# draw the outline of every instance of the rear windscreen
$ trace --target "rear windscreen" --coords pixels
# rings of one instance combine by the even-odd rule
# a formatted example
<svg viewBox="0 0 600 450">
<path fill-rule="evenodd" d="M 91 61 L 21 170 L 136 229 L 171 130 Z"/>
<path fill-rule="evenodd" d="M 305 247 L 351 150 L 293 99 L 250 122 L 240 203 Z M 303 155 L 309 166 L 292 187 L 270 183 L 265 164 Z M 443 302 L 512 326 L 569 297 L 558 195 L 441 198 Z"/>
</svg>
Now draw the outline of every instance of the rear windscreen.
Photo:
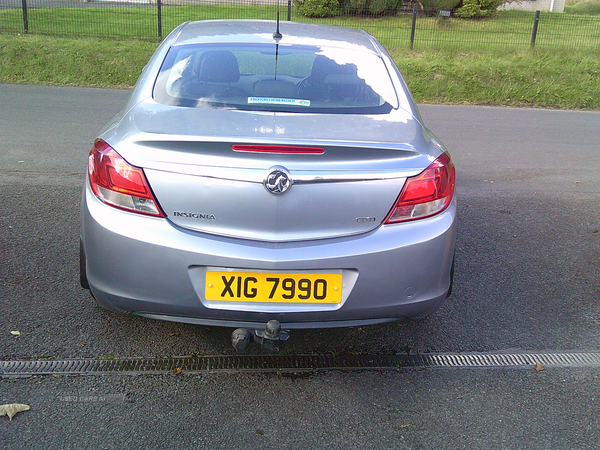
<svg viewBox="0 0 600 450">
<path fill-rule="evenodd" d="M 386 68 L 380 57 L 373 53 L 333 48 L 290 46 L 276 44 L 194 45 L 190 44 L 172 47 L 162 66 L 154 88 L 154 98 L 157 102 L 170 105 L 213 108 L 223 107 L 254 110 L 302 112 L 351 113 L 386 113 L 397 106 L 398 100 Z"/>
</svg>

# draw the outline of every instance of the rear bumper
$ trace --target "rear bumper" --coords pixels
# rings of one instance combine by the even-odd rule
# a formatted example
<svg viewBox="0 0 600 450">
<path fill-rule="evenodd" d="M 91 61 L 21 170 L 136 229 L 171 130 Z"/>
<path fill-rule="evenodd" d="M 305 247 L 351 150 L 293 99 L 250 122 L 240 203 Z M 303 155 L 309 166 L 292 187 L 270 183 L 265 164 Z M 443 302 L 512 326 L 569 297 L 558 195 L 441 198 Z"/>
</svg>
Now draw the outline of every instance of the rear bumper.
<svg viewBox="0 0 600 450">
<path fill-rule="evenodd" d="M 184 230 L 173 225 L 169 221 L 121 211 L 105 205 L 96 199 L 85 187 L 81 207 L 82 242 L 86 255 L 87 278 L 94 296 L 104 307 L 121 312 L 151 318 L 196 324 L 238 327 L 259 327 L 276 318 L 286 328 L 322 328 L 371 324 L 429 315 L 441 305 L 450 286 L 450 274 L 454 251 L 456 200 L 442 213 L 431 218 L 400 224 L 381 226 L 376 230 L 356 236 L 305 242 L 269 243 L 221 237 Z M 346 270 L 359 274 L 351 291 L 337 309 L 322 310 L 316 305 L 280 305 L 272 310 L 267 306 L 256 311 L 246 307 L 223 309 L 209 305 L 203 298 L 203 280 L 196 275 L 199 269 L 207 266 L 265 271 Z"/>
</svg>

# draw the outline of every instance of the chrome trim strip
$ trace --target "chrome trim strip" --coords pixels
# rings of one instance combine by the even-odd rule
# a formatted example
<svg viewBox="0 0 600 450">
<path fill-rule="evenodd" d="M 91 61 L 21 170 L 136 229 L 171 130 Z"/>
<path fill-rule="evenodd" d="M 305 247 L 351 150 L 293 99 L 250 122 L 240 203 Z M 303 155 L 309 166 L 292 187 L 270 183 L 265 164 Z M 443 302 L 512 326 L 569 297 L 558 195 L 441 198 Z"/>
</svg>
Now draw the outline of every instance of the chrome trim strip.
<svg viewBox="0 0 600 450">
<path fill-rule="evenodd" d="M 408 168 L 400 171 L 375 170 L 371 171 L 348 171 L 344 170 L 336 171 L 290 171 L 292 184 L 311 184 L 330 183 L 376 181 L 407 178 L 422 173 L 423 168 Z M 160 164 L 148 164 L 146 168 L 159 171 L 175 173 L 181 175 L 189 175 L 222 180 L 255 183 L 263 184 L 264 175 L 268 167 L 259 169 L 253 169 L 207 166 L 195 166 L 160 162 Z"/>
</svg>

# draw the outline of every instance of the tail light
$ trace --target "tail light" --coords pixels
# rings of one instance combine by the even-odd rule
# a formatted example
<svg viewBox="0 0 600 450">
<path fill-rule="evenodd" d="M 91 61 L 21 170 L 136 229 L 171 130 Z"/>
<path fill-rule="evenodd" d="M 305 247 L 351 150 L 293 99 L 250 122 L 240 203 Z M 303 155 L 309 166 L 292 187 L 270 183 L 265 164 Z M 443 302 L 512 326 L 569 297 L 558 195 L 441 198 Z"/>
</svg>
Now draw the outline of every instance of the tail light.
<svg viewBox="0 0 600 450">
<path fill-rule="evenodd" d="M 104 141 L 97 139 L 89 155 L 88 164 L 89 179 L 92 190 L 97 197 L 105 203 L 120 209 L 158 217 L 165 217 L 158 204 L 154 198 L 142 169 L 132 166 Z"/>
<path fill-rule="evenodd" d="M 455 169 L 448 153 L 444 153 L 418 175 L 407 179 L 399 197 L 384 223 L 386 224 L 419 219 L 432 216 L 439 213 L 448 207 L 453 197 L 455 182 Z"/>
</svg>

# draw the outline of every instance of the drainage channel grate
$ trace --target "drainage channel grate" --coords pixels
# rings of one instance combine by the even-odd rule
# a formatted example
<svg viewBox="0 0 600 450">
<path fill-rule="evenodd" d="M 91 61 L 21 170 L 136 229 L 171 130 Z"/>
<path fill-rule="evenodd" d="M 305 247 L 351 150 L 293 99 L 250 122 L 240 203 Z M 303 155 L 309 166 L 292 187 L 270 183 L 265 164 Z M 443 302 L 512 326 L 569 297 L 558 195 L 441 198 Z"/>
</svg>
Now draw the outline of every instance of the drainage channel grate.
<svg viewBox="0 0 600 450">
<path fill-rule="evenodd" d="M 532 367 L 538 363 L 546 367 L 600 367 L 600 352 L 574 353 L 548 353 L 486 354 L 482 353 L 462 354 L 430 354 L 383 356 L 357 355 L 303 355 L 297 356 L 275 355 L 248 355 L 160 358 L 128 358 L 109 360 L 78 359 L 54 361 L 0 361 L 0 376 L 4 377 L 33 375 L 122 373 L 126 374 L 155 373 L 167 373 L 179 368 L 188 373 L 211 372 L 291 372 L 337 370 L 365 370 L 390 369 L 406 367 L 415 368 L 431 368 L 435 367 L 458 368 L 493 367 Z"/>
</svg>

